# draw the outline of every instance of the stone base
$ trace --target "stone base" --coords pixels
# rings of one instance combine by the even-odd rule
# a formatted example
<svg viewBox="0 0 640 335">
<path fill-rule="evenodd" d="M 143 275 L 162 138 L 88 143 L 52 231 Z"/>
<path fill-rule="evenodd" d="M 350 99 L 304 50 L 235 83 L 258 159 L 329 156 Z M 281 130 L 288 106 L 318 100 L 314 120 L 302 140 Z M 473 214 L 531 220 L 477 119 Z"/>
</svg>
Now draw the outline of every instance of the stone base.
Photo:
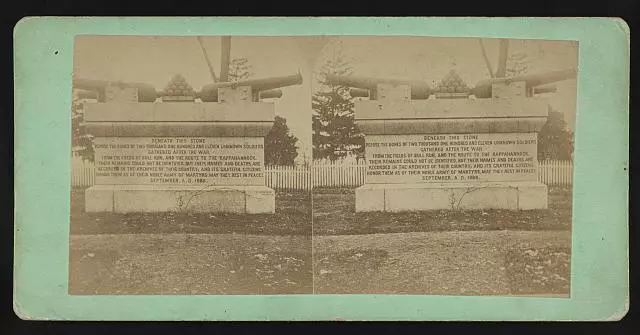
<svg viewBox="0 0 640 335">
<path fill-rule="evenodd" d="M 87 189 L 85 195 L 85 211 L 90 212 L 111 212 L 122 213 L 145 212 L 194 212 L 217 213 L 261 214 L 270 214 L 275 213 L 275 191 L 265 186 L 212 186 L 208 187 L 196 186 L 160 186 L 138 185 L 98 185 Z"/>
<path fill-rule="evenodd" d="M 385 211 L 391 212 L 448 209 L 452 210 L 473 209 L 502 209 L 519 210 L 546 209 L 548 205 L 547 185 L 537 182 L 488 182 L 486 183 L 446 183 L 402 184 L 367 184 L 356 189 L 356 212 Z"/>
</svg>

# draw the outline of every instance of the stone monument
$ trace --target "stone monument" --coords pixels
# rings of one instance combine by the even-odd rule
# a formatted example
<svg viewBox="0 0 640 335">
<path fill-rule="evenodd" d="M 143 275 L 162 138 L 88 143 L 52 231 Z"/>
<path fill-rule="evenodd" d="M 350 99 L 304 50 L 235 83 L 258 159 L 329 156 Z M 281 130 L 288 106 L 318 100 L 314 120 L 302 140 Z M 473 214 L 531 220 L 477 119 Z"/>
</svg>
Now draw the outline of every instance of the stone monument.
<svg viewBox="0 0 640 335">
<path fill-rule="evenodd" d="M 95 185 L 87 189 L 85 195 L 85 208 L 87 212 L 156 212 L 175 211 L 248 213 L 275 213 L 275 191 L 265 185 L 264 164 L 264 138 L 271 129 L 275 115 L 275 103 L 260 101 L 263 97 L 280 97 L 282 93 L 277 88 L 300 84 L 303 78 L 298 74 L 289 76 L 233 82 L 216 83 L 204 86 L 200 92 L 195 92 L 181 75 L 174 77 L 164 91 L 158 93 L 150 85 L 130 83 L 112 83 L 92 80 L 74 79 L 74 88 L 98 91 L 98 102 L 85 105 L 84 127 L 94 138 L 95 164 L 96 168 Z"/>
<path fill-rule="evenodd" d="M 538 93 L 555 91 L 550 83 L 575 77 L 575 70 L 485 80 L 470 89 L 453 70 L 434 89 L 422 82 L 349 76 L 339 77 L 331 74 L 329 83 L 351 87 L 351 96 L 370 98 L 355 102 L 355 121 L 365 136 L 365 151 L 367 166 L 366 183 L 356 190 L 356 211 L 402 211 L 444 209 L 500 209 L 523 210 L 547 208 L 547 187 L 537 179 L 537 134 L 547 120 L 548 104 Z"/>
</svg>

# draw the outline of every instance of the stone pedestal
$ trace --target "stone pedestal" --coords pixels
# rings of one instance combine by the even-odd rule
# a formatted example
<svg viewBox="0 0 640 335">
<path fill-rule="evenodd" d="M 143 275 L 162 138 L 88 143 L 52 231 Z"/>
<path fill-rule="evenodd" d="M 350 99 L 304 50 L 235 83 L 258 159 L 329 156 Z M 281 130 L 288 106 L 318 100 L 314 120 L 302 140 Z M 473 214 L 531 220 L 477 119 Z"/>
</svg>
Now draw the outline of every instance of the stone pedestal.
<svg viewBox="0 0 640 335">
<path fill-rule="evenodd" d="M 356 212 L 379 211 L 397 212 L 404 211 L 435 210 L 499 209 L 518 210 L 547 209 L 547 186 L 538 182 L 489 182 L 485 183 L 435 183 L 413 184 L 370 184 L 362 186 L 356 189 Z"/>
<path fill-rule="evenodd" d="M 85 208 L 87 212 L 114 212 L 121 213 L 144 212 L 195 212 L 257 214 L 275 213 L 275 191 L 265 186 L 264 163 L 264 138 L 271 128 L 275 112 L 271 103 L 255 102 L 239 104 L 211 103 L 165 103 L 110 103 L 90 104 L 85 107 L 85 119 L 88 132 L 95 136 L 94 141 L 96 176 L 95 186 L 87 189 L 85 196 Z"/>
<path fill-rule="evenodd" d="M 360 101 L 355 104 L 356 123 L 365 134 L 365 151 L 367 162 L 367 173 L 364 186 L 356 189 L 356 212 L 391 211 L 491 209 L 527 210 L 547 208 L 547 186 L 538 182 L 537 169 L 537 133 L 545 123 L 547 115 L 547 104 L 541 99 L 516 97 L 512 98 L 489 99 L 398 100 Z"/>
<path fill-rule="evenodd" d="M 214 213 L 219 212 L 245 214 L 269 214 L 275 212 L 275 194 L 274 190 L 265 186 L 212 186 L 208 187 L 188 186 L 165 186 L 161 187 L 144 185 L 97 185 L 86 190 L 85 206 L 86 212 L 112 212 L 121 213 L 144 212 L 183 212 Z"/>
</svg>

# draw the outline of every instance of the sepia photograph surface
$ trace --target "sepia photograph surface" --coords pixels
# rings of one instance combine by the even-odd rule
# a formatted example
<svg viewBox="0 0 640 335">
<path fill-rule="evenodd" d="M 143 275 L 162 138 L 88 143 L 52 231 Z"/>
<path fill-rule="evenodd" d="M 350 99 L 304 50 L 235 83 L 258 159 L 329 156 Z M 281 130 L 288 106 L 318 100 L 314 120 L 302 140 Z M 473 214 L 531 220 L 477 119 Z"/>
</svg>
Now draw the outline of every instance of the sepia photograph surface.
<svg viewBox="0 0 640 335">
<path fill-rule="evenodd" d="M 75 295 L 186 294 L 412 294 L 570 297 L 571 282 L 572 181 L 579 43 L 570 41 L 390 36 L 315 36 L 293 37 L 207 36 L 76 36 L 74 50 L 71 163 L 72 167 L 69 293 Z"/>
<path fill-rule="evenodd" d="M 324 49 L 315 67 L 318 78 L 313 84 L 313 157 L 316 170 L 329 171 L 313 185 L 314 292 L 330 294 L 390 294 L 570 296 L 573 135 L 575 130 L 578 42 L 564 41 L 459 38 L 335 36 Z"/>
<path fill-rule="evenodd" d="M 313 39 L 280 37 L 259 37 L 78 36 L 75 40 L 72 119 L 73 136 L 69 293 L 74 294 L 297 294 L 312 292 L 311 195 L 310 181 L 306 175 L 311 163 L 311 87 L 308 80 L 314 44 Z"/>
</svg>

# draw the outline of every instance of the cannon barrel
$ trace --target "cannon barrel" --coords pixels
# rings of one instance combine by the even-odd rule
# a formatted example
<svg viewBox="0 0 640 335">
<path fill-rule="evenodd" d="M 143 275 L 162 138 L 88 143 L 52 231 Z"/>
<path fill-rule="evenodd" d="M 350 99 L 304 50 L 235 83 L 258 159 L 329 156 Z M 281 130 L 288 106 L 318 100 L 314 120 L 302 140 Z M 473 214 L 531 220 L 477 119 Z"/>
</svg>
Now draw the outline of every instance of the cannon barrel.
<svg viewBox="0 0 640 335">
<path fill-rule="evenodd" d="M 297 74 L 293 75 L 267 78 L 255 79 L 233 82 L 225 82 L 205 85 L 198 94 L 198 97 L 203 101 L 217 101 L 218 97 L 218 88 L 229 87 L 250 86 L 254 92 L 258 92 L 267 91 L 289 86 L 298 85 L 302 83 L 302 75 L 298 72 Z"/>
<path fill-rule="evenodd" d="M 138 92 L 138 102 L 154 102 L 158 96 L 158 93 L 152 85 L 144 83 L 134 83 L 118 81 L 95 80 L 91 79 L 73 78 L 73 88 L 89 91 L 93 91 L 98 92 L 99 100 L 104 100 L 104 90 L 109 85 L 131 88 L 136 88 Z"/>
<path fill-rule="evenodd" d="M 259 92 L 259 95 L 261 99 L 278 98 L 282 97 L 282 91 L 278 89 L 274 89 L 276 90 L 268 90 Z"/>
<path fill-rule="evenodd" d="M 533 88 L 533 93 L 535 94 L 554 93 L 557 91 L 557 86 L 552 84 L 548 84 L 550 85 L 544 85 L 538 86 Z"/>
<path fill-rule="evenodd" d="M 543 85 L 551 84 L 557 82 L 571 79 L 575 79 L 577 76 L 577 69 L 568 69 L 566 70 L 561 70 L 537 74 L 527 74 L 519 76 L 511 77 L 507 78 L 507 83 L 519 81 L 523 81 L 527 83 L 527 87 L 535 87 Z"/>
<path fill-rule="evenodd" d="M 531 74 L 527 74 L 513 77 L 493 78 L 480 81 L 470 92 L 478 98 L 488 98 L 492 97 L 492 84 L 499 83 L 503 83 L 507 84 L 521 81 L 526 83 L 527 88 L 532 88 L 557 82 L 576 78 L 577 74 L 577 69 L 568 69 L 566 70 L 561 70 L 543 73 Z"/>
<path fill-rule="evenodd" d="M 327 82 L 332 85 L 346 86 L 351 88 L 362 89 L 360 90 L 352 91 L 358 96 L 365 96 L 363 90 L 367 90 L 375 92 L 378 84 L 403 85 L 408 85 L 411 89 L 411 99 L 428 99 L 432 91 L 427 83 L 420 81 L 404 80 L 398 79 L 378 78 L 355 76 L 341 76 L 330 74 L 327 77 Z"/>
</svg>

